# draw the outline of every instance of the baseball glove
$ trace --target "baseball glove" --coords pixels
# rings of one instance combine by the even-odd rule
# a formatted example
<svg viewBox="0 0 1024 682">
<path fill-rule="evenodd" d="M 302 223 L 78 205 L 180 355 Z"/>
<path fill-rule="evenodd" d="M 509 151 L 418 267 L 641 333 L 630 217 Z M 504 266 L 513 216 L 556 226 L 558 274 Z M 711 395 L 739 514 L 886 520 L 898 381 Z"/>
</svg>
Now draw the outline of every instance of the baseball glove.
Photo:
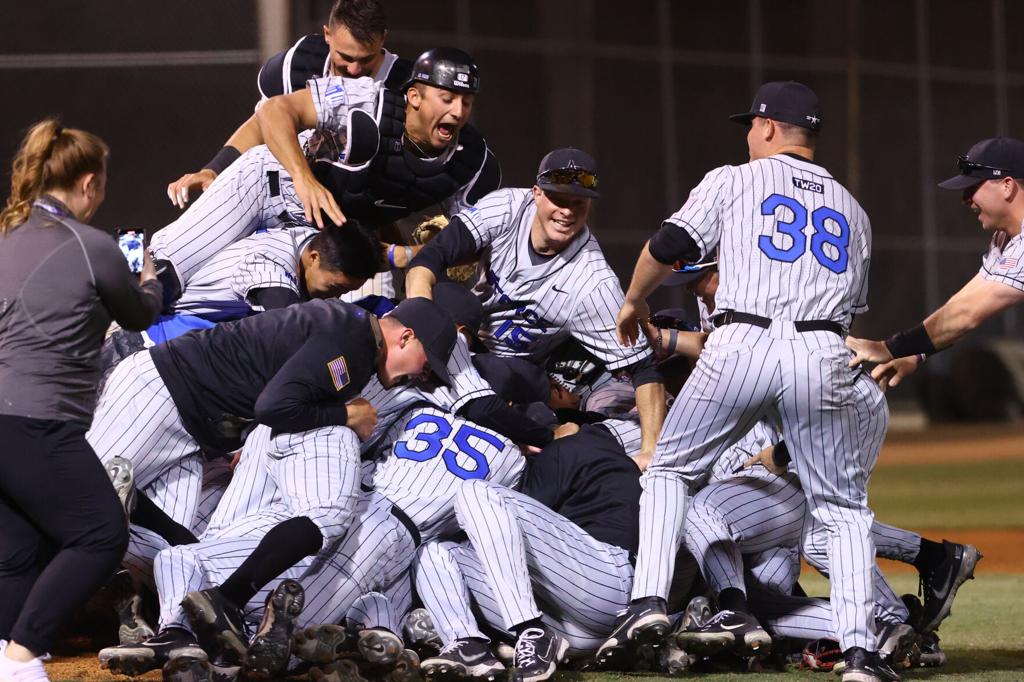
<svg viewBox="0 0 1024 682">
<path fill-rule="evenodd" d="M 831 671 L 837 663 L 843 660 L 843 654 L 838 641 L 826 637 L 808 642 L 802 652 L 802 663 L 804 667 L 812 670 L 826 672 Z"/>
<path fill-rule="evenodd" d="M 412 231 L 412 237 L 415 243 L 422 245 L 428 243 L 438 235 L 442 229 L 448 225 L 448 219 L 443 215 L 436 215 L 419 223 Z M 446 272 L 449 279 L 459 283 L 464 283 L 474 278 L 476 271 L 476 263 L 472 264 L 461 265 L 448 268 Z"/>
</svg>

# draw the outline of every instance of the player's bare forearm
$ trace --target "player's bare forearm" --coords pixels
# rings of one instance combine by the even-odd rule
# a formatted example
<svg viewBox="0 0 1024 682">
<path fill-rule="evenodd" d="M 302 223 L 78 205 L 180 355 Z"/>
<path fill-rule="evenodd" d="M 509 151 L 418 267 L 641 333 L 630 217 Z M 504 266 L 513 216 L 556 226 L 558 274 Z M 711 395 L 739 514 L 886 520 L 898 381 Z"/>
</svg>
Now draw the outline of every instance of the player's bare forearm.
<svg viewBox="0 0 1024 682">
<path fill-rule="evenodd" d="M 977 275 L 943 305 L 924 321 L 924 327 L 937 350 L 949 347 L 975 329 L 983 322 L 1012 306 L 1024 300 L 1024 292 L 1002 283 L 991 281 Z"/>
<path fill-rule="evenodd" d="M 432 299 L 432 288 L 436 282 L 436 278 L 434 274 L 430 269 L 423 266 L 414 266 L 407 271 L 406 276 L 406 295 L 408 298 L 421 297 Z"/>
<path fill-rule="evenodd" d="M 663 383 L 657 382 L 650 382 L 636 388 L 636 402 L 640 419 L 641 433 L 641 452 L 653 454 L 667 413 L 665 388 Z"/>
<path fill-rule="evenodd" d="M 625 295 L 627 302 L 645 301 L 661 283 L 671 270 L 671 266 L 659 262 L 651 255 L 648 242 L 643 248 L 636 264 L 629 288 Z"/>
<path fill-rule="evenodd" d="M 226 142 L 224 146 L 234 147 L 238 152 L 243 153 L 252 148 L 259 145 L 264 144 L 264 140 L 261 128 L 257 118 L 257 114 L 253 114 L 250 118 L 245 121 L 231 136 Z"/>
<path fill-rule="evenodd" d="M 308 91 L 270 98 L 255 114 L 263 141 L 296 182 L 312 180 L 313 175 L 298 141 L 298 131 L 316 126 L 315 110 Z M 309 111 L 305 111 L 305 104 L 301 98 L 294 98 L 294 95 L 304 95 L 308 102 L 308 107 L 312 112 L 312 120 L 309 120 Z"/>
</svg>

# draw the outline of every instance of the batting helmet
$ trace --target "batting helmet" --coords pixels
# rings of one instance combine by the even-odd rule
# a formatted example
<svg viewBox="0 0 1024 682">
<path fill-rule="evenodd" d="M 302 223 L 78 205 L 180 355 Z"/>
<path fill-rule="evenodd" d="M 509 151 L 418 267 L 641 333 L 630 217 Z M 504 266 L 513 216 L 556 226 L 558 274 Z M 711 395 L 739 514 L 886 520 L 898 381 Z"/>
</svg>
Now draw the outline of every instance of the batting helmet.
<svg viewBox="0 0 1024 682">
<path fill-rule="evenodd" d="M 455 92 L 475 93 L 479 90 L 480 80 L 477 66 L 469 55 L 460 49 L 449 47 L 441 47 L 428 50 L 422 53 L 414 64 L 411 78 L 406 87 L 415 82 L 419 82 Z"/>
</svg>

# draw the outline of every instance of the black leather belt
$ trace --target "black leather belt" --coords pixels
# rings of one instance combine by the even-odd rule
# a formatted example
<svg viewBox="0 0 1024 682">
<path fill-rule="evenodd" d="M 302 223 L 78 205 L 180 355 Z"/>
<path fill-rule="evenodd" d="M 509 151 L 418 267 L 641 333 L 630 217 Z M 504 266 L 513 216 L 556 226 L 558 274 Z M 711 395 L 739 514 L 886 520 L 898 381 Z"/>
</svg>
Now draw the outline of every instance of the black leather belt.
<svg viewBox="0 0 1024 682">
<path fill-rule="evenodd" d="M 417 527 L 406 513 L 396 505 L 392 504 L 391 513 L 407 530 L 414 541 L 414 542 L 417 547 L 421 545 L 421 537 Z"/>
<path fill-rule="evenodd" d="M 735 323 L 743 323 L 767 329 L 771 326 L 772 319 L 753 314 L 730 310 L 727 310 L 712 316 L 712 321 L 717 327 Z M 845 331 L 839 323 L 829 320 L 803 320 L 794 322 L 795 329 L 799 332 L 826 331 L 834 333 L 840 336 L 845 336 Z"/>
</svg>

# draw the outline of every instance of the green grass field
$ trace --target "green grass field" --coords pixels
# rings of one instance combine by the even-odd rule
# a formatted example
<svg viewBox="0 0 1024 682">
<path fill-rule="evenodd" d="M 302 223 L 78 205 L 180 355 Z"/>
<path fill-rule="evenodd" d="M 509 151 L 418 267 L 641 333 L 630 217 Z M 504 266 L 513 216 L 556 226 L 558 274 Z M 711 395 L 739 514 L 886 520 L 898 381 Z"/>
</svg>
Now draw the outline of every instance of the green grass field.
<svg viewBox="0 0 1024 682">
<path fill-rule="evenodd" d="M 998 529 L 1024 530 L 1024 470 L 1020 462 L 1012 460 L 914 465 L 902 464 L 878 467 L 870 485 L 871 504 L 879 519 L 912 529 Z M 903 679 L 1010 682 L 1024 682 L 1024 564 L 1018 569 L 1020 573 L 989 573 L 981 561 L 977 579 L 962 586 L 951 616 L 940 629 L 941 642 L 950 662 L 942 668 L 908 671 Z M 693 675 L 694 679 L 716 682 L 757 679 L 823 681 L 839 679 L 835 675 L 795 670 L 784 672 L 767 672 L 754 676 L 742 673 Z M 560 679 L 587 682 L 623 682 L 659 679 L 654 675 L 583 674 L 564 673 Z M 897 593 L 917 593 L 917 573 L 902 573 L 889 576 Z M 805 574 L 800 582 L 811 595 L 827 596 L 829 583 L 818 576 Z M 1024 554 L 1024 546 L 1016 553 Z"/>
</svg>

